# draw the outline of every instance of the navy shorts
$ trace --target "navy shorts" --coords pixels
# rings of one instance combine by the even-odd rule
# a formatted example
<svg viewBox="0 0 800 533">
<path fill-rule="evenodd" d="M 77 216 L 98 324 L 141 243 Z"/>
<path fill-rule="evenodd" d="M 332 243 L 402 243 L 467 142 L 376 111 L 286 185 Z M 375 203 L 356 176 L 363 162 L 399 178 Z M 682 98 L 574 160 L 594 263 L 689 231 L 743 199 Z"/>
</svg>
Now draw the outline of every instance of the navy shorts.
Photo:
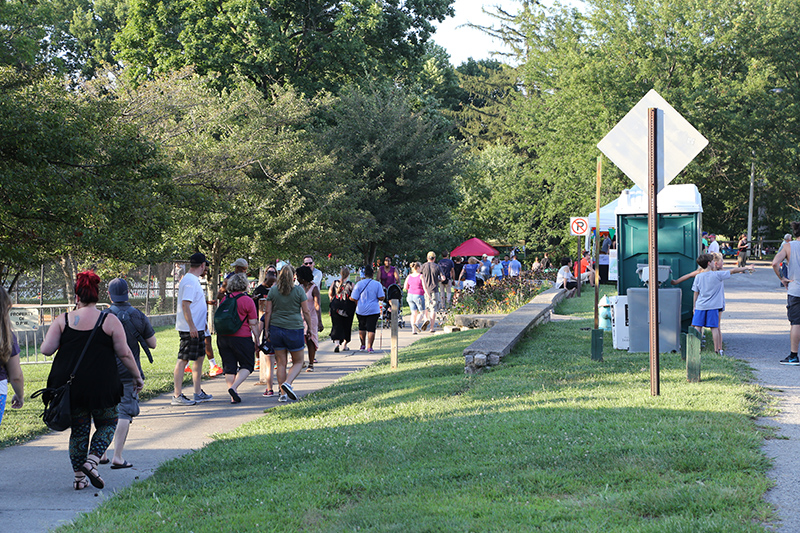
<svg viewBox="0 0 800 533">
<path fill-rule="evenodd" d="M 205 347 L 204 332 L 198 330 L 198 334 L 197 338 L 192 338 L 189 332 L 183 332 L 179 332 L 180 339 L 178 359 L 188 361 L 194 361 L 201 357 L 205 356 Z"/>
<path fill-rule="evenodd" d="M 301 351 L 305 349 L 305 342 L 304 329 L 286 329 L 271 325 L 269 327 L 270 341 L 274 350 L 287 350 L 291 352 Z"/>
<path fill-rule="evenodd" d="M 696 310 L 693 316 L 692 322 L 692 326 L 712 328 L 718 328 L 720 324 L 719 316 L 720 310 L 717 309 L 713 310 Z"/>
<path fill-rule="evenodd" d="M 217 340 L 217 347 L 222 360 L 222 366 L 224 374 L 236 375 L 241 368 L 253 373 L 255 362 L 255 345 L 251 337 L 241 337 L 229 335 L 218 335 Z"/>
</svg>

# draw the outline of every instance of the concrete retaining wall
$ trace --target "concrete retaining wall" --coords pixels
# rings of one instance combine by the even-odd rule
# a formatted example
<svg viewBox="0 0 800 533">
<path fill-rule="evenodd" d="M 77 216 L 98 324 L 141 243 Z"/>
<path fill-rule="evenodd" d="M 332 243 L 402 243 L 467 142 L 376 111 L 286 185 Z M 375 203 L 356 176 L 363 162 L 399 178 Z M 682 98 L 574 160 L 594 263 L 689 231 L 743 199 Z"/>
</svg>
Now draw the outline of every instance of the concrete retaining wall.
<svg viewBox="0 0 800 533">
<path fill-rule="evenodd" d="M 465 364 L 465 373 L 470 374 L 478 373 L 487 367 L 498 365 L 504 356 L 508 354 L 529 331 L 539 324 L 548 322 L 552 311 L 556 305 L 565 299 L 567 290 L 551 288 L 532 299 L 530 303 L 523 306 L 499 320 L 497 315 L 464 315 L 461 321 L 465 326 L 469 323 L 492 323 L 488 331 L 464 350 Z M 457 325 L 461 317 L 456 317 Z"/>
</svg>

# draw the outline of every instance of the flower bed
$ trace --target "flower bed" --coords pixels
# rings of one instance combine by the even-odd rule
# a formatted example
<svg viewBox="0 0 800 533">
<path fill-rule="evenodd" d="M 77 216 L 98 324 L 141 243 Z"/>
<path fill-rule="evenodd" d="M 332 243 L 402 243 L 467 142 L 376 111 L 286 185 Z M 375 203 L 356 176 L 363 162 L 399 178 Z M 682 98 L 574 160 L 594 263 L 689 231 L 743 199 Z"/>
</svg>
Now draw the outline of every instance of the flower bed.
<svg viewBox="0 0 800 533">
<path fill-rule="evenodd" d="M 544 290 L 552 286 L 550 273 L 533 275 L 526 271 L 520 277 L 504 278 L 500 281 L 493 279 L 488 280 L 483 286 L 474 290 L 464 290 L 454 294 L 449 315 L 480 314 L 508 314 L 528 303 L 531 299 Z"/>
</svg>

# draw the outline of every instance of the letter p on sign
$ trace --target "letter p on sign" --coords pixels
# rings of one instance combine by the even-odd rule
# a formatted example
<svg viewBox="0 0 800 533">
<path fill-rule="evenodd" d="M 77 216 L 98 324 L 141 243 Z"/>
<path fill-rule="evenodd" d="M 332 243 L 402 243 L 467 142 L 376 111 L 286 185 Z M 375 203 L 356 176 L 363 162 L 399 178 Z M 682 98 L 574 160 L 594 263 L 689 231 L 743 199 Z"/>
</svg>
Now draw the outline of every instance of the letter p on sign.
<svg viewBox="0 0 800 533">
<path fill-rule="evenodd" d="M 576 236 L 586 236 L 589 232 L 589 223 L 588 218 L 584 217 L 570 217 L 570 231 L 571 235 Z"/>
</svg>

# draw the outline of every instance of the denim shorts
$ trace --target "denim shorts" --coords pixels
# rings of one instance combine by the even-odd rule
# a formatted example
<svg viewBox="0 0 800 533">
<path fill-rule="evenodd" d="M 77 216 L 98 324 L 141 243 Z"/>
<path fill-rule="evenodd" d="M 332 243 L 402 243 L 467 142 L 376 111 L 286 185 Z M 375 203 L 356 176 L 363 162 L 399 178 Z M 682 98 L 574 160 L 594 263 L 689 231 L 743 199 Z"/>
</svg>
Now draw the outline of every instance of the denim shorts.
<svg viewBox="0 0 800 533">
<path fill-rule="evenodd" d="M 409 305 L 410 311 L 425 311 L 424 295 L 408 294 L 407 297 L 407 301 Z"/>
<path fill-rule="evenodd" d="M 270 341 L 274 350 L 287 350 L 291 352 L 303 351 L 305 348 L 304 329 L 286 329 L 271 325 L 269 327 Z"/>
</svg>

